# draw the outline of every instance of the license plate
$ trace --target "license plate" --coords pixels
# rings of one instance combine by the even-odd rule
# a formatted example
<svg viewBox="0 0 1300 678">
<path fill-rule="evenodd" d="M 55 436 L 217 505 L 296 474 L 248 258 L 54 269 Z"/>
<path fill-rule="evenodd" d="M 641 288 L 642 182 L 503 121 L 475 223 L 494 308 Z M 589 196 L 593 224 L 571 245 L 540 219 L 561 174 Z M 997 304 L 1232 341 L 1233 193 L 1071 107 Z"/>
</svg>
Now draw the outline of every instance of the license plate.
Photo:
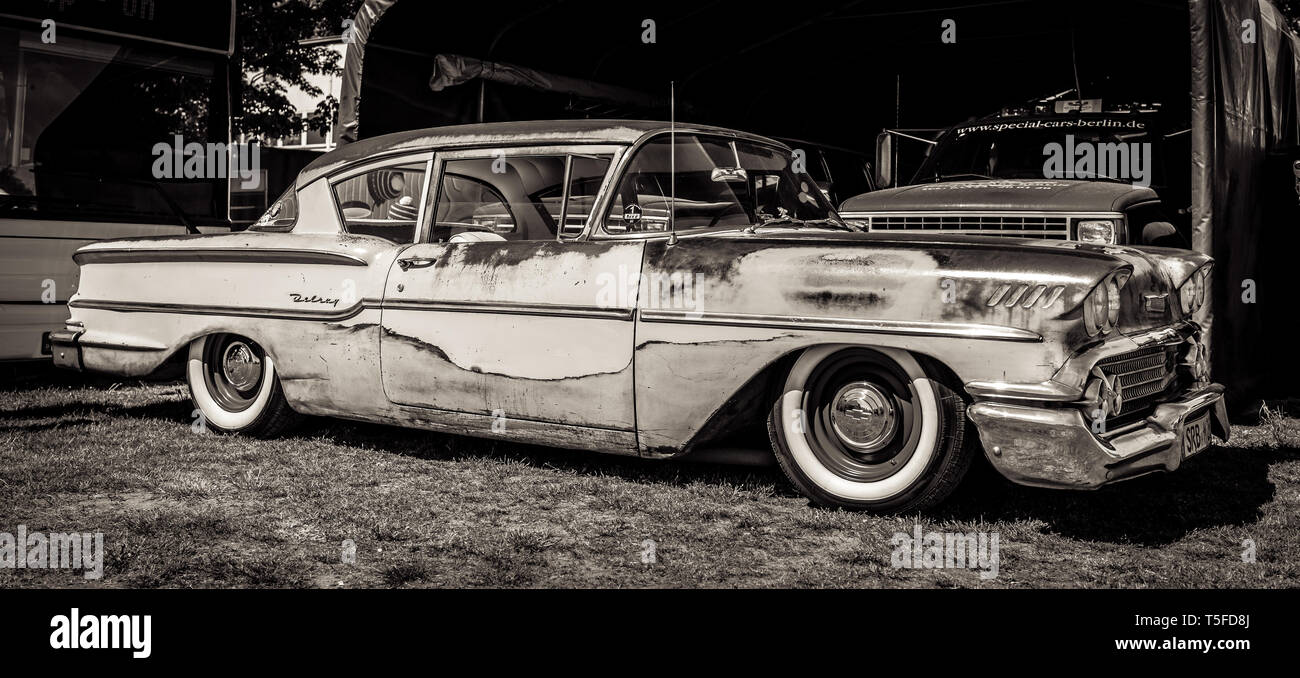
<svg viewBox="0 0 1300 678">
<path fill-rule="evenodd" d="M 1207 412 L 1196 419 L 1185 424 L 1183 431 L 1183 458 L 1189 457 L 1200 452 L 1209 447 L 1211 440 L 1211 434 L 1209 413 Z"/>
</svg>

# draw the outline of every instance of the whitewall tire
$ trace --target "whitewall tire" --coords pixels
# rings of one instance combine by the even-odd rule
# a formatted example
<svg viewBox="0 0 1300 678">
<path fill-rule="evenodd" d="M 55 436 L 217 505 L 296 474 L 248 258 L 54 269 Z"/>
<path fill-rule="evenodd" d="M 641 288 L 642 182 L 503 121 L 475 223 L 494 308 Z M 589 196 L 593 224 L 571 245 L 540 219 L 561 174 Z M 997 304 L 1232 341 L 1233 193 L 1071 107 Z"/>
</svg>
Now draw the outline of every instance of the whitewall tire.
<svg viewBox="0 0 1300 678">
<path fill-rule="evenodd" d="M 802 353 L 789 372 L 768 417 L 769 435 L 780 466 L 795 486 L 816 503 L 828 507 L 894 512 L 928 509 L 948 496 L 969 468 L 973 452 L 965 437 L 965 404 L 959 396 L 923 368 L 915 356 L 903 350 L 836 345 L 812 348 Z"/>
<path fill-rule="evenodd" d="M 278 435 L 296 423 L 298 417 L 288 405 L 280 386 L 273 359 L 256 343 L 242 336 L 231 334 L 214 334 L 196 339 L 190 344 L 186 368 L 186 378 L 193 403 L 202 416 L 208 429 L 224 433 L 240 433 L 268 437 Z"/>
</svg>

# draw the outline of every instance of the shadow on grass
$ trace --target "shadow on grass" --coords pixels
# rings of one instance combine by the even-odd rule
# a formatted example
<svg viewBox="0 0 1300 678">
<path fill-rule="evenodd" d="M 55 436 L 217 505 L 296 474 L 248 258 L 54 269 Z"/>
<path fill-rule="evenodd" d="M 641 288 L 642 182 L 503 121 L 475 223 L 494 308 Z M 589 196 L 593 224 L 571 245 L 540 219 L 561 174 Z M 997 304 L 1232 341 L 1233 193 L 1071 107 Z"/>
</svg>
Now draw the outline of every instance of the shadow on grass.
<svg viewBox="0 0 1300 678">
<path fill-rule="evenodd" d="M 681 460 L 656 460 L 448 434 L 381 424 L 314 418 L 292 435 L 309 438 L 323 437 L 337 444 L 375 449 L 380 452 L 426 459 L 452 460 L 465 458 L 506 460 L 539 468 L 585 475 L 616 477 L 631 482 L 680 486 L 697 482 L 752 487 L 767 486 L 775 496 L 796 497 L 800 496 L 786 481 L 777 467 L 740 466 Z"/>
<path fill-rule="evenodd" d="M 33 419 L 57 419 L 57 422 L 27 423 L 0 426 L 0 432 L 30 433 L 93 421 L 86 415 L 96 415 L 133 418 L 170 420 L 187 424 L 192 421 L 193 405 L 187 399 L 156 402 L 138 405 L 123 405 L 112 403 L 78 402 L 62 405 L 40 406 L 0 411 L 0 422 Z"/>
<path fill-rule="evenodd" d="M 0 363 L 0 392 L 21 392 L 54 387 L 105 389 L 116 383 L 136 383 L 142 380 L 85 372 L 77 372 L 55 367 L 50 359 L 39 361 L 20 361 Z"/>
<path fill-rule="evenodd" d="M 999 475 L 980 458 L 966 481 L 948 502 L 924 514 L 928 518 L 963 522 L 1037 520 L 1047 523 L 1047 531 L 1069 538 L 1098 542 L 1155 545 L 1173 543 L 1194 529 L 1251 524 L 1261 519 L 1263 505 L 1273 499 L 1275 488 L 1267 478 L 1270 465 L 1300 458 L 1300 450 L 1284 449 L 1215 447 L 1189 460 L 1177 473 L 1146 476 L 1091 492 L 1038 489 L 1014 485 Z M 700 482 L 769 488 L 775 497 L 800 498 L 778 469 L 742 467 L 680 461 L 657 461 L 447 435 L 374 424 L 332 422 L 309 435 L 323 435 L 336 443 L 368 447 L 387 453 L 437 459 L 496 458 L 572 473 L 617 477 L 630 482 L 677 485 Z"/>
<path fill-rule="evenodd" d="M 1292 449 L 1214 447 L 1185 462 L 1177 472 L 1152 474 L 1092 491 L 1051 490 L 1016 486 L 998 476 L 987 464 L 944 505 L 933 511 L 934 517 L 956 520 L 1041 520 L 1047 524 L 1047 531 L 1070 538 L 1091 541 L 1153 546 L 1173 543 L 1195 529 L 1254 524 L 1263 516 L 1263 506 L 1273 499 L 1276 487 L 1268 480 L 1268 467 L 1280 462 L 1300 460 L 1300 450 Z"/>
<path fill-rule="evenodd" d="M 1262 507 L 1274 498 L 1275 488 L 1268 478 L 1269 467 L 1281 462 L 1300 460 L 1300 450 L 1284 447 L 1215 447 L 1187 461 L 1177 473 L 1150 475 L 1091 492 L 1036 489 L 1016 486 L 1001 478 L 980 458 L 953 498 L 925 514 L 932 519 L 962 521 L 1043 521 L 1050 533 L 1087 541 L 1157 545 L 1173 543 L 1195 529 L 1254 524 L 1263 515 Z M 747 467 L 695 462 L 650 460 L 459 436 L 394 426 L 312 417 L 292 437 L 303 439 L 321 438 L 336 444 L 425 459 L 498 459 L 561 472 L 619 478 L 629 482 L 678 486 L 699 483 L 746 487 L 784 498 L 800 497 L 776 467 Z M 169 399 L 136 406 L 82 402 L 18 409 L 0 413 L 0 420 L 58 418 L 60 422 L 37 422 L 0 427 L 1 432 L 32 432 L 81 423 L 86 415 L 163 419 L 189 426 L 192 407 L 187 399 Z"/>
</svg>

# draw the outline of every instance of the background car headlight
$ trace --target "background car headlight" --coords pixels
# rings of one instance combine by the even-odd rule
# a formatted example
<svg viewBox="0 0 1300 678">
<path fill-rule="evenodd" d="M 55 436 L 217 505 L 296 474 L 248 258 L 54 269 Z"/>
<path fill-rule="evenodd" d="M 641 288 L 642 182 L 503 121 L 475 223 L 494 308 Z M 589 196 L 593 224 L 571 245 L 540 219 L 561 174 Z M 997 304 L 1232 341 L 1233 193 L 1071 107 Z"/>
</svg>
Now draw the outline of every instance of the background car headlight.
<svg viewBox="0 0 1300 678">
<path fill-rule="evenodd" d="M 1076 223 L 1076 239 L 1083 242 L 1102 244 L 1115 244 L 1117 229 L 1115 220 L 1081 220 Z"/>
<path fill-rule="evenodd" d="M 1209 281 L 1212 265 L 1208 264 L 1196 270 L 1178 289 L 1178 293 L 1181 309 L 1185 316 L 1190 316 L 1203 306 L 1209 294 Z"/>
</svg>

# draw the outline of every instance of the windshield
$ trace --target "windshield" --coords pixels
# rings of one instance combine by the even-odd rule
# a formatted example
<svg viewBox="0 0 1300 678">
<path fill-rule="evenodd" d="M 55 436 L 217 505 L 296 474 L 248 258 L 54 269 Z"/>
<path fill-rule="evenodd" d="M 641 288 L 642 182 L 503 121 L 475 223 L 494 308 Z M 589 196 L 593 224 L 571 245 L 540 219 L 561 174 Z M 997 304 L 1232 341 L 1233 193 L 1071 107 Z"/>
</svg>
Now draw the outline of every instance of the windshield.
<svg viewBox="0 0 1300 678">
<path fill-rule="evenodd" d="M 1157 175 L 1160 165 L 1153 156 L 1153 149 L 1157 148 L 1147 122 L 1136 118 L 1115 117 L 990 121 L 957 127 L 945 134 L 918 172 L 912 183 L 921 183 L 947 179 L 996 179 L 1063 178 L 1161 183 Z"/>
<path fill-rule="evenodd" d="M 790 156 L 782 149 L 741 140 L 677 133 L 674 147 L 669 135 L 658 137 L 641 146 L 625 171 L 605 217 L 605 230 L 613 234 L 666 232 L 669 227 L 669 207 L 676 231 L 714 227 L 746 227 L 770 225 L 845 227 L 811 176 L 791 170 Z M 676 182 L 674 203 L 672 182 L 675 167 Z"/>
</svg>

